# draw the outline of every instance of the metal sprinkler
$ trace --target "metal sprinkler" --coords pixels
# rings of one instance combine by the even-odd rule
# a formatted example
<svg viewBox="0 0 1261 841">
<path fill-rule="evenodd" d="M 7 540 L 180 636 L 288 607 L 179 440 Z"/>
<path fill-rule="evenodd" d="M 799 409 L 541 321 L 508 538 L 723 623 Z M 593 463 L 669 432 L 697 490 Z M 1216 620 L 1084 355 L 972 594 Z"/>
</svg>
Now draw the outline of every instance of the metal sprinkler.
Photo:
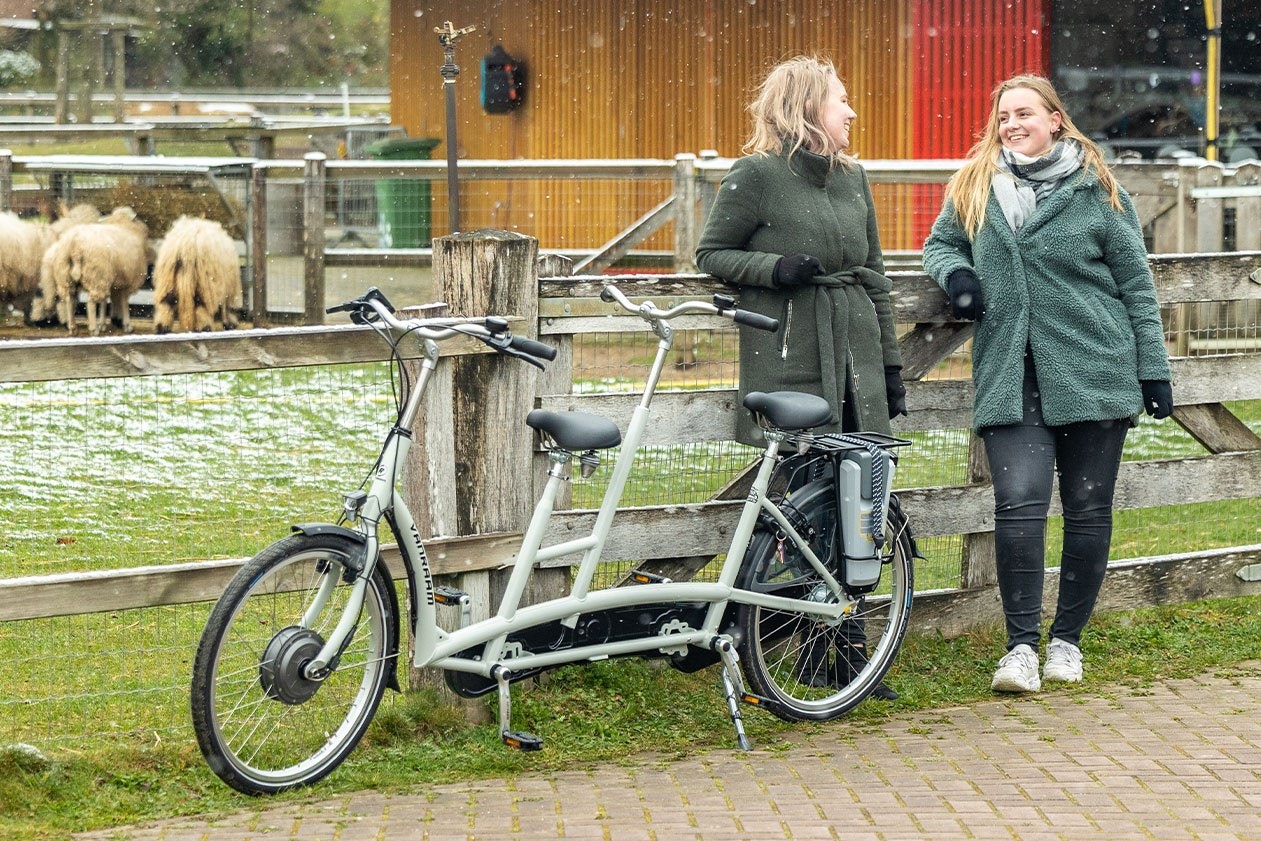
<svg viewBox="0 0 1261 841">
<path fill-rule="evenodd" d="M 451 21 L 446 21 L 443 26 L 434 28 L 444 49 L 444 63 L 440 69 L 444 82 L 445 97 L 447 169 L 448 194 L 450 227 L 452 234 L 460 230 L 460 219 L 457 170 L 457 161 L 455 81 L 460 71 L 454 60 L 455 44 L 459 38 L 474 31 L 476 27 L 472 26 L 456 29 Z"/>
</svg>

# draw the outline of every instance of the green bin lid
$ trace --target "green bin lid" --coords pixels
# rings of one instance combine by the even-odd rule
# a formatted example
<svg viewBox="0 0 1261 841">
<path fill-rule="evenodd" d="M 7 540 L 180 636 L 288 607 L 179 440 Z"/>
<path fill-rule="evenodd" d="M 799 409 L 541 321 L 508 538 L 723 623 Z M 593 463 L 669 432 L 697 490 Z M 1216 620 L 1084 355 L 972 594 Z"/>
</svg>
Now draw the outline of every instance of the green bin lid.
<svg viewBox="0 0 1261 841">
<path fill-rule="evenodd" d="M 365 151 L 373 158 L 400 159 L 427 159 L 430 153 L 441 141 L 437 138 L 408 138 L 389 138 L 373 142 L 365 147 Z"/>
</svg>

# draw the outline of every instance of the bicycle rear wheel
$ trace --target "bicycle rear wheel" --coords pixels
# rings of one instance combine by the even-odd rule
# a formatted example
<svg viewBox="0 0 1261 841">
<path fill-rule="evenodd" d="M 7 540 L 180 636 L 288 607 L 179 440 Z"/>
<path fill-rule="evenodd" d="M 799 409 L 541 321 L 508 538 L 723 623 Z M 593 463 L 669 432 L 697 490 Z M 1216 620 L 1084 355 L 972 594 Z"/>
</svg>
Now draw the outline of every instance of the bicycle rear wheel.
<svg viewBox="0 0 1261 841">
<path fill-rule="evenodd" d="M 913 548 L 899 509 L 892 507 L 887 529 L 892 545 L 891 557 L 885 562 L 877 589 L 861 598 L 851 616 L 827 622 L 797 611 L 741 604 L 738 613 L 738 650 L 746 680 L 753 692 L 770 700 L 769 709 L 784 720 L 830 720 L 843 714 L 865 699 L 883 678 L 896 657 L 907 628 L 913 592 Z M 782 544 L 772 531 L 760 527 L 747 550 L 738 585 L 745 589 L 800 599 L 835 599 L 791 539 Z M 809 532 L 811 549 L 827 564 L 838 532 L 834 485 L 830 478 L 803 485 L 780 505 L 803 538 Z"/>
<path fill-rule="evenodd" d="M 192 718 L 199 746 L 212 770 L 231 787 L 248 794 L 273 793 L 316 782 L 341 764 L 366 731 L 396 666 L 397 600 L 383 564 L 378 563 L 369 579 L 358 623 L 325 679 L 312 680 L 303 673 L 343 615 L 352 588 L 345 571 L 363 550 L 355 541 L 339 535 L 294 535 L 272 545 L 247 563 L 232 580 L 210 614 L 195 657 L 191 693 Z M 327 598 L 318 614 L 304 621 L 323 585 Z"/>
</svg>

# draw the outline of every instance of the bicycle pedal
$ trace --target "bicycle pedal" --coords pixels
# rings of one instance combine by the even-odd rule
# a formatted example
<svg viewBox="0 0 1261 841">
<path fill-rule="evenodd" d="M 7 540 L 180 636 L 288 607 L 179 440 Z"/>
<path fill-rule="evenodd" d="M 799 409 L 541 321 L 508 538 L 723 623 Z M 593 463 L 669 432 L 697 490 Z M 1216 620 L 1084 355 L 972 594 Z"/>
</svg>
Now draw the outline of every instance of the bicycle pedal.
<svg viewBox="0 0 1261 841">
<path fill-rule="evenodd" d="M 446 605 L 457 605 L 461 604 L 463 600 L 468 598 L 466 593 L 453 587 L 445 586 L 436 586 L 434 589 L 434 598 L 436 603 Z"/>
<path fill-rule="evenodd" d="M 519 731 L 510 731 L 502 734 L 501 739 L 505 745 L 523 751 L 535 751 L 540 750 L 543 746 L 543 740 L 539 737 L 530 733 Z"/>
<path fill-rule="evenodd" d="M 757 706 L 767 708 L 773 707 L 773 703 L 771 699 L 745 691 L 740 696 L 741 701 L 752 706 Z"/>
<path fill-rule="evenodd" d="M 666 583 L 672 583 L 672 579 L 666 576 L 646 571 L 638 570 L 634 570 L 629 575 L 629 580 L 639 584 Z"/>
</svg>

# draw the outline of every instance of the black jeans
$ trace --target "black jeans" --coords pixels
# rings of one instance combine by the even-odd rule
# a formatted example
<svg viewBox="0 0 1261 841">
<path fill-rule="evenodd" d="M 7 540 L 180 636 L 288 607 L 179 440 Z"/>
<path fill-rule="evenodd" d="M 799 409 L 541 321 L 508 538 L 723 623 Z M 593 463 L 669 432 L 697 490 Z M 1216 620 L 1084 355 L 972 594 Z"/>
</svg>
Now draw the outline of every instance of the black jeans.
<svg viewBox="0 0 1261 841">
<path fill-rule="evenodd" d="M 1048 427 L 1043 421 L 1036 377 L 1031 365 L 1026 367 L 1024 388 L 1024 416 L 1020 424 L 980 429 L 994 482 L 997 577 L 1008 632 L 1008 650 L 1024 642 L 1036 650 L 1039 643 L 1045 560 L 1045 533 L 1054 473 L 1058 475 L 1064 532 L 1057 608 L 1049 635 L 1077 645 L 1091 615 L 1105 574 L 1111 541 L 1113 496 L 1124 440 L 1132 422 L 1127 418 Z"/>
</svg>

